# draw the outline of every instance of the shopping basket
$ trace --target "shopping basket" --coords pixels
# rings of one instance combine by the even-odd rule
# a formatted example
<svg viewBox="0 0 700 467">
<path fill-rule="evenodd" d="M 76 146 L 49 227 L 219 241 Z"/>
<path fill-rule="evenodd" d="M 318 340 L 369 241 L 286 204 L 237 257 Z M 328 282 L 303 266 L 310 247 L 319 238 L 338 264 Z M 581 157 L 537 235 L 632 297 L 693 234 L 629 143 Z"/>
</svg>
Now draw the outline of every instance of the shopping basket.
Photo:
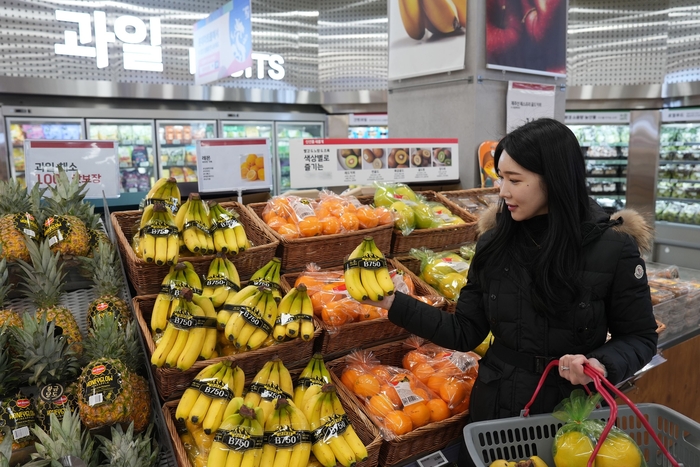
<svg viewBox="0 0 700 467">
<path fill-rule="evenodd" d="M 467 424 L 463 431 L 466 447 L 471 458 L 477 467 L 488 467 L 495 459 L 518 460 L 536 455 L 543 459 L 549 467 L 554 467 L 552 445 L 557 432 L 564 423 L 550 414 L 527 416 L 527 408 L 524 416 L 492 420 Z M 635 405 L 650 426 L 662 445 L 678 463 L 677 465 L 687 467 L 700 466 L 700 424 L 689 418 L 665 406 L 649 403 Z M 623 400 L 630 405 L 622 405 L 612 409 L 616 414 L 615 425 L 633 438 L 640 448 L 649 467 L 672 465 L 642 422 L 634 412 L 631 402 L 623 396 Z M 596 418 L 607 422 L 611 416 L 611 408 L 593 410 L 589 418 Z M 555 367 L 559 362 L 553 361 L 547 368 Z M 547 370 L 542 377 L 546 377 Z"/>
</svg>

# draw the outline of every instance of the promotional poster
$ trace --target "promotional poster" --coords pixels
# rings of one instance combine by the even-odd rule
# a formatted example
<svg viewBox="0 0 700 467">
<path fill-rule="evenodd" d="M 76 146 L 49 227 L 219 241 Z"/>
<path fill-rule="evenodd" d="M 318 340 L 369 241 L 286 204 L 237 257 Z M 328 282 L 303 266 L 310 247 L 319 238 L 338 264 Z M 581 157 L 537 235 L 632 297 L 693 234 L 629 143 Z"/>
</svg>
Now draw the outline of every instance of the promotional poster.
<svg viewBox="0 0 700 467">
<path fill-rule="evenodd" d="M 567 0 L 486 0 L 486 54 L 487 68 L 558 77 L 566 77 L 567 4 Z"/>
<path fill-rule="evenodd" d="M 465 65 L 467 0 L 388 0 L 389 10 L 389 66 L 388 79 L 395 80 L 463 69 Z"/>
</svg>

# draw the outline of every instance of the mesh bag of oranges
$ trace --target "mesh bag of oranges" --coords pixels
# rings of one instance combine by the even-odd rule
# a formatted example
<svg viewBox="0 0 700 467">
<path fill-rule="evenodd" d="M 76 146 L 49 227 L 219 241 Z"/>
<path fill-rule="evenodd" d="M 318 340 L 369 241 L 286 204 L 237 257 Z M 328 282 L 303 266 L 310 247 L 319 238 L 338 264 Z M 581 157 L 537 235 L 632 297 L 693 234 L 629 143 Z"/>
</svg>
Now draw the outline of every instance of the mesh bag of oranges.
<svg viewBox="0 0 700 467">
<path fill-rule="evenodd" d="M 312 302 L 315 316 L 330 328 L 329 332 L 337 332 L 341 326 L 350 323 L 387 317 L 387 310 L 382 308 L 360 303 L 350 296 L 345 287 L 343 269 L 327 270 L 320 270 L 314 263 L 307 265 L 307 270 L 299 275 L 294 282 L 295 287 L 303 283 L 306 287 Z M 394 269 L 390 271 L 396 290 L 412 296 L 434 306 L 443 306 L 444 298 L 438 296 L 426 297 L 416 295 L 415 285 L 410 277 Z"/>
<path fill-rule="evenodd" d="M 449 418 L 452 414 L 447 404 L 424 384 L 411 372 L 402 368 L 381 364 L 373 355 L 371 351 L 362 350 L 352 352 L 346 359 L 346 366 L 341 373 L 341 382 L 354 393 L 366 408 L 369 416 L 378 427 L 383 438 L 389 441 L 420 427 Z"/>
<path fill-rule="evenodd" d="M 473 352 L 461 352 L 450 350 L 426 341 L 421 338 L 413 336 L 406 340 L 405 344 L 413 349 L 406 353 L 402 360 L 403 368 L 412 372 L 414 376 L 442 399 L 447 405 L 452 416 L 466 411 L 469 406 L 471 391 L 477 376 L 479 356 Z"/>
<path fill-rule="evenodd" d="M 339 234 L 377 227 L 379 225 L 393 224 L 394 218 L 393 213 L 384 207 L 376 208 L 368 205 L 364 205 L 356 198 L 352 196 L 341 196 L 329 191 L 322 191 L 317 199 L 313 199 L 282 195 L 271 198 L 262 212 L 262 218 L 270 227 L 283 237 L 287 239 L 304 238 L 325 235 Z"/>
</svg>

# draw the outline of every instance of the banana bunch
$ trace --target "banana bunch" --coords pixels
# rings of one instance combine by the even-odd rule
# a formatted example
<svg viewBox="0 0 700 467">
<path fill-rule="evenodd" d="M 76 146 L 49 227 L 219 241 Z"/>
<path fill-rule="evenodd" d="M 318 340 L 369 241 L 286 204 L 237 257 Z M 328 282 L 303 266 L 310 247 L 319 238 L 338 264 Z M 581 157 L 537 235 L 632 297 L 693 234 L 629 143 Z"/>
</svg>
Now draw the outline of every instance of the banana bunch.
<svg viewBox="0 0 700 467">
<path fill-rule="evenodd" d="M 315 353 L 312 357 L 307 365 L 302 371 L 295 387 L 293 401 L 296 406 L 300 408 L 303 407 L 304 403 L 307 399 L 306 395 L 312 396 L 326 384 L 331 383 L 331 377 L 326 367 L 321 353 Z M 313 386 L 318 387 L 308 394 L 308 389 Z"/>
<path fill-rule="evenodd" d="M 218 252 L 215 258 L 210 264 L 205 282 L 204 281 L 202 295 L 210 299 L 214 307 L 218 308 L 222 306 L 230 294 L 234 294 L 240 290 L 240 278 L 237 270 L 235 266 L 222 252 Z"/>
<path fill-rule="evenodd" d="M 372 237 L 368 235 L 355 249 L 350 255 L 344 266 L 345 270 L 344 277 L 346 288 L 351 297 L 358 301 L 368 300 L 375 301 L 381 301 L 384 297 L 394 293 L 394 285 L 388 270 L 385 257 L 377 247 Z"/>
<path fill-rule="evenodd" d="M 238 410 L 243 402 L 242 393 L 243 395 L 245 376 L 243 370 L 237 366 L 232 368 L 229 362 L 218 362 L 202 369 L 183 394 L 177 407 L 175 415 L 177 421 L 181 423 L 188 421 L 194 425 L 202 428 L 207 435 L 215 432 L 225 417 Z"/>
<path fill-rule="evenodd" d="M 311 453 L 311 435 L 308 422 L 299 408 L 285 398 L 281 398 L 276 400 L 275 409 L 265 422 L 265 436 L 260 467 L 306 467 Z"/>
<path fill-rule="evenodd" d="M 210 328 L 216 330 L 213 324 L 211 328 L 205 327 L 207 323 L 207 313 L 193 301 L 193 295 L 191 290 L 186 288 L 182 292 L 177 304 L 166 324 L 165 329 L 161 337 L 156 343 L 156 347 L 151 357 L 151 363 L 157 367 L 177 368 L 183 371 L 189 369 L 201 355 Z M 214 338 L 214 347 L 216 339 Z"/>
<path fill-rule="evenodd" d="M 174 308 L 177 306 L 176 299 L 180 297 L 181 291 L 185 288 L 189 288 L 195 296 L 202 293 L 202 287 L 201 280 L 195 271 L 193 265 L 188 261 L 178 263 L 170 268 L 169 272 L 164 278 L 161 284 L 161 290 L 158 295 L 154 304 L 151 316 L 151 330 L 157 334 L 163 332 Z"/>
<path fill-rule="evenodd" d="M 265 415 L 265 420 L 273 412 L 275 405 L 275 401 L 280 398 L 291 399 L 294 391 L 292 380 L 288 370 L 280 359 L 274 359 L 267 362 L 263 367 L 256 375 L 245 397 L 245 404 L 254 407 L 260 407 L 263 411 Z"/>
<path fill-rule="evenodd" d="M 276 302 L 278 303 L 281 301 L 282 297 L 280 282 L 281 266 L 281 259 L 276 257 L 255 272 L 251 277 L 249 281 L 252 285 L 263 286 L 271 289 Z"/>
<path fill-rule="evenodd" d="M 178 261 L 179 247 L 178 231 L 173 216 L 169 210 L 161 204 L 148 205 L 142 216 L 139 231 L 139 241 L 138 250 L 145 261 L 149 263 L 155 262 L 158 265 L 173 265 Z"/>
<path fill-rule="evenodd" d="M 226 337 L 237 349 L 254 350 L 260 348 L 270 335 L 277 317 L 278 307 L 269 288 L 259 287 L 257 292 L 255 292 L 232 311 L 224 330 Z"/>
<path fill-rule="evenodd" d="M 213 201 L 209 203 L 209 210 L 211 221 L 211 229 L 214 243 L 214 247 L 217 252 L 231 253 L 236 254 L 243 251 L 248 248 L 250 244 L 243 226 L 239 221 L 237 215 L 227 210 L 217 203 Z"/>
<path fill-rule="evenodd" d="M 175 219 L 176 224 L 181 234 L 185 246 L 191 253 L 206 254 L 214 254 L 214 245 L 211 233 L 211 221 L 205 205 L 198 193 L 191 193 L 186 203 L 182 205 Z"/>
<path fill-rule="evenodd" d="M 288 338 L 301 337 L 303 341 L 308 341 L 312 339 L 314 334 L 313 309 L 313 305 L 304 284 L 300 284 L 299 286 L 291 289 L 282 299 L 279 304 L 278 311 L 278 316 L 274 326 L 272 335 L 276 341 L 281 342 Z"/>
<path fill-rule="evenodd" d="M 434 34 L 449 34 L 466 27 L 467 5 L 467 0 L 398 0 L 401 19 L 407 34 L 416 41 L 422 39 L 427 29 Z"/>
<path fill-rule="evenodd" d="M 368 456 L 366 448 L 355 432 L 347 416 L 337 395 L 335 385 L 327 384 L 312 396 L 307 398 L 302 410 L 309 422 L 313 437 L 312 451 L 319 462 L 325 467 L 332 467 L 339 463 L 345 467 L 350 467 L 359 461 L 365 461 Z"/>
<path fill-rule="evenodd" d="M 180 205 L 181 195 L 180 191 L 177 185 L 176 179 L 172 177 L 159 179 L 153 186 L 145 196 L 144 205 L 144 214 L 148 206 L 156 204 L 164 204 L 173 215 L 177 213 Z"/>
<path fill-rule="evenodd" d="M 261 462 L 264 430 L 264 418 L 261 408 L 253 408 L 244 403 L 238 411 L 225 418 L 216 433 L 207 461 L 207 466 L 214 467 L 224 466 L 229 467 L 257 467 Z"/>
</svg>

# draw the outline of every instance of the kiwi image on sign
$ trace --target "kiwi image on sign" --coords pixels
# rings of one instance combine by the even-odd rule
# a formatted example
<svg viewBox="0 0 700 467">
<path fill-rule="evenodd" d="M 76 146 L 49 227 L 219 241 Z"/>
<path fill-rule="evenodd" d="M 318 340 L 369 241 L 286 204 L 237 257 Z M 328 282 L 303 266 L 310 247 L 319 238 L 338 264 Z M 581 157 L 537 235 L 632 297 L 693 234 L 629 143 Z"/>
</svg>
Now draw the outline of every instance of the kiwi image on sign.
<svg viewBox="0 0 700 467">
<path fill-rule="evenodd" d="M 410 150 L 407 148 L 392 148 L 389 152 L 387 156 L 387 167 L 392 169 L 401 168 L 410 168 L 409 154 Z"/>
<path fill-rule="evenodd" d="M 432 157 L 433 166 L 452 166 L 452 158 L 451 149 L 447 148 L 433 148 L 432 152 L 433 158 Z"/>
<path fill-rule="evenodd" d="M 431 167 L 431 148 L 416 148 L 411 150 L 410 161 L 410 165 L 413 167 Z"/>
<path fill-rule="evenodd" d="M 348 149 L 340 149 L 337 151 L 338 155 L 338 163 L 340 170 L 351 170 L 358 169 L 362 167 L 361 160 L 362 154 L 362 150 L 358 148 L 350 148 Z"/>
<path fill-rule="evenodd" d="M 386 153 L 385 149 L 381 148 L 371 148 L 367 149 L 362 149 L 362 165 L 363 169 L 371 170 L 372 169 L 382 169 L 387 167 L 386 160 Z"/>
</svg>

